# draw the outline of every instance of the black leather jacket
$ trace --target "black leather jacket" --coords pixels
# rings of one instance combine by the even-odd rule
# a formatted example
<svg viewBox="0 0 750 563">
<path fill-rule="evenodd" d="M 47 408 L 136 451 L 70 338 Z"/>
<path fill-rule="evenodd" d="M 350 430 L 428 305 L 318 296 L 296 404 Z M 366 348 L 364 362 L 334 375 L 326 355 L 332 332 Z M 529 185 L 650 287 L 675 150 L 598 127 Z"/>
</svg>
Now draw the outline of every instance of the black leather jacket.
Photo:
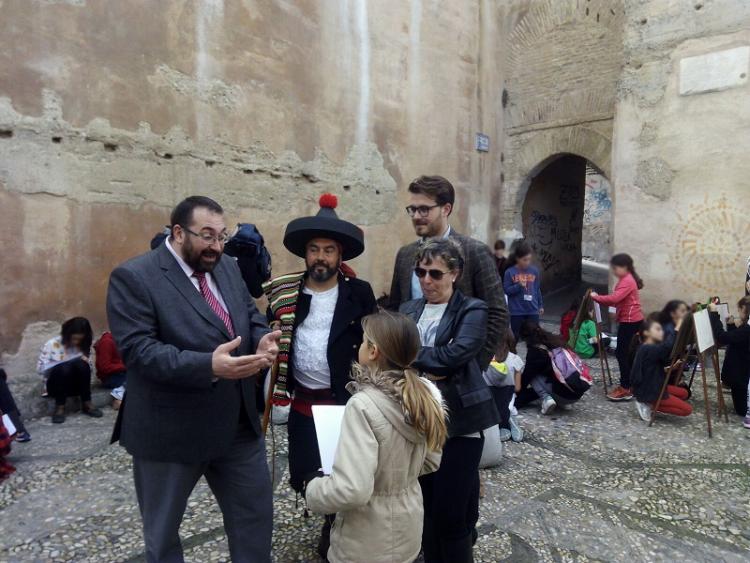
<svg viewBox="0 0 750 563">
<path fill-rule="evenodd" d="M 465 297 L 460 291 L 456 290 L 450 300 L 438 327 L 434 347 L 422 347 L 413 366 L 425 373 L 447 378 L 436 382 L 449 408 L 448 434 L 452 437 L 479 432 L 497 424 L 500 418 L 491 393 L 482 376 L 478 361 L 485 341 L 487 318 L 487 305 L 479 299 Z M 425 298 L 408 301 L 400 306 L 400 311 L 418 323 L 425 306 Z"/>
</svg>

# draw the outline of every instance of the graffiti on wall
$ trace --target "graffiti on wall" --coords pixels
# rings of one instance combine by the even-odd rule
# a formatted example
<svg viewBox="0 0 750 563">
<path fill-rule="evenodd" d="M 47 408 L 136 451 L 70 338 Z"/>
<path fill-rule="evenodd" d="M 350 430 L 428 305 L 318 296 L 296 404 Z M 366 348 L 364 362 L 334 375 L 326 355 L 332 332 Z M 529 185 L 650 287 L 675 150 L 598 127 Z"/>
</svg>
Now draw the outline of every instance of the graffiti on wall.
<svg viewBox="0 0 750 563">
<path fill-rule="evenodd" d="M 677 222 L 673 233 L 669 261 L 678 279 L 692 287 L 706 292 L 706 296 L 717 294 L 725 298 L 734 297 L 740 291 L 744 277 L 744 265 L 750 249 L 750 220 L 745 209 L 729 203 L 725 195 L 713 200 L 707 195 L 701 204 L 691 204 L 684 214 L 677 211 Z"/>
<path fill-rule="evenodd" d="M 576 208 L 569 214 L 566 224 L 560 224 L 561 218 L 555 215 L 533 211 L 530 216 L 527 231 L 527 237 L 534 251 L 537 260 L 543 271 L 561 275 L 564 264 L 560 258 L 561 253 L 568 252 L 575 252 L 577 248 L 577 242 L 582 233 L 579 221 L 580 213 Z"/>
<path fill-rule="evenodd" d="M 585 258 L 603 263 L 608 260 L 611 249 L 611 235 L 612 213 L 611 187 L 607 179 L 592 167 L 588 166 L 586 173 L 586 182 L 583 217 L 582 253 Z"/>
</svg>

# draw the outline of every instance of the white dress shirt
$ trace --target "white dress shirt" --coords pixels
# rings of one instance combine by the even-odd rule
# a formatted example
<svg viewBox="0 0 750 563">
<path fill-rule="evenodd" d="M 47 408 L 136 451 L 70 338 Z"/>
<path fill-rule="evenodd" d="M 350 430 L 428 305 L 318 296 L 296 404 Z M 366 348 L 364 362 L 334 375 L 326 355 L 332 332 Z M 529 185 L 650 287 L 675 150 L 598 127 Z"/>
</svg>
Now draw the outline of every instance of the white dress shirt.
<svg viewBox="0 0 750 563">
<path fill-rule="evenodd" d="M 294 368 L 294 379 L 302 386 L 312 390 L 327 389 L 331 387 L 331 375 L 327 355 L 331 327 L 339 292 L 338 283 L 332 288 L 322 292 L 315 292 L 304 286 L 302 292 L 311 296 L 310 310 L 303 322 L 295 329 L 294 338 L 294 353 L 292 357 Z"/>
<path fill-rule="evenodd" d="M 193 275 L 195 270 L 185 262 L 185 261 L 173 248 L 170 243 L 170 236 L 164 242 L 170 252 L 175 258 L 183 271 L 197 291 L 200 293 L 200 288 L 198 279 Z M 220 304 L 225 311 L 229 312 L 225 302 L 217 285 L 211 273 L 206 272 L 205 277 L 207 281 L 209 289 L 213 292 Z"/>
</svg>

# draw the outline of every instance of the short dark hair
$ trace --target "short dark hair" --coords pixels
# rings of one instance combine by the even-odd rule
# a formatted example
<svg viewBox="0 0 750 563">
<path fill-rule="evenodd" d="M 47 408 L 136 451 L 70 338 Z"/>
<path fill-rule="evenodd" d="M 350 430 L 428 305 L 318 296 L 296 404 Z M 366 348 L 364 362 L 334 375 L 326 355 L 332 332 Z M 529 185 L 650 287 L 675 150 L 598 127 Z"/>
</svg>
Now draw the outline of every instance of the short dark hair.
<svg viewBox="0 0 750 563">
<path fill-rule="evenodd" d="M 409 192 L 415 194 L 422 194 L 436 201 L 437 204 L 441 206 L 449 204 L 453 207 L 455 200 L 455 191 L 453 185 L 445 178 L 441 176 L 427 176 L 423 175 L 412 181 L 408 188 Z"/>
<path fill-rule="evenodd" d="M 462 271 L 464 266 L 464 258 L 462 249 L 459 244 L 450 238 L 430 238 L 421 243 L 417 251 L 415 259 L 415 266 L 424 261 L 430 264 L 437 258 L 441 258 L 449 269 L 451 271 Z"/>
<path fill-rule="evenodd" d="M 506 244 L 503 239 L 498 239 L 494 244 L 494 249 L 497 250 L 503 250 L 506 248 Z"/>
<path fill-rule="evenodd" d="M 172 211 L 170 219 L 170 227 L 174 228 L 175 225 L 186 226 L 192 223 L 193 213 L 196 208 L 205 208 L 215 213 L 222 214 L 224 211 L 220 204 L 208 197 L 204 196 L 190 196 L 181 201 Z"/>
</svg>

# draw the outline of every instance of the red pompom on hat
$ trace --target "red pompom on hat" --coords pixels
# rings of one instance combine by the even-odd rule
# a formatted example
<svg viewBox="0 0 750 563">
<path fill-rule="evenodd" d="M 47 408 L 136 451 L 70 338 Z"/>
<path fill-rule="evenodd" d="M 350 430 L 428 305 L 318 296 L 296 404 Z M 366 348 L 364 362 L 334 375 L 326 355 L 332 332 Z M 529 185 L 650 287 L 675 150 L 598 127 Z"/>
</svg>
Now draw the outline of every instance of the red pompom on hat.
<svg viewBox="0 0 750 563">
<path fill-rule="evenodd" d="M 320 196 L 319 201 L 319 206 L 322 208 L 336 209 L 338 203 L 338 199 L 336 195 L 329 193 L 325 193 Z"/>
</svg>

